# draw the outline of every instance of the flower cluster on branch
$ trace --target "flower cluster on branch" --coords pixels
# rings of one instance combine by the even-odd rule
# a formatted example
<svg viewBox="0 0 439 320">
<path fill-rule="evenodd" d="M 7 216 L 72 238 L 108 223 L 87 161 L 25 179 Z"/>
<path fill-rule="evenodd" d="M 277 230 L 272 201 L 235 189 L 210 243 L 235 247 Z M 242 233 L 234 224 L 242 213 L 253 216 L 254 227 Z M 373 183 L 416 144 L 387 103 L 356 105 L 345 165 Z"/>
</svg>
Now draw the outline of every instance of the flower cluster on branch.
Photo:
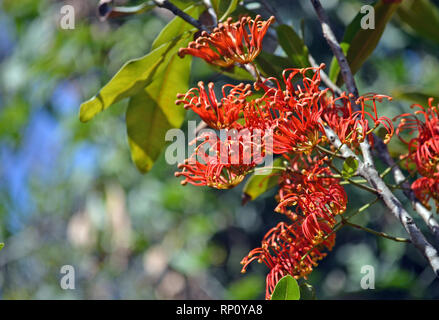
<svg viewBox="0 0 439 320">
<path fill-rule="evenodd" d="M 334 245 L 336 216 L 345 212 L 348 200 L 344 189 L 330 165 L 333 156 L 338 152 L 325 134 L 325 127 L 330 127 L 337 135 L 341 142 L 357 153 L 361 143 L 367 140 L 373 142 L 372 134 L 380 125 L 385 131 L 385 143 L 394 135 L 394 128 L 391 120 L 378 114 L 377 102 L 392 98 L 379 94 L 369 94 L 356 98 L 344 92 L 336 96 L 332 90 L 322 86 L 320 72 L 326 66 L 322 64 L 318 67 L 284 69 L 281 79 L 271 77 L 251 84 L 227 85 L 222 87 L 220 99 L 215 92 L 213 83 L 209 83 L 207 90 L 202 82 L 184 94 L 179 94 L 176 103 L 194 111 L 211 129 L 229 132 L 245 130 L 246 135 L 239 134 L 237 139 L 221 139 L 217 136 L 200 136 L 193 143 L 201 141 L 195 152 L 180 166 L 176 176 L 184 176 L 183 184 L 203 185 L 221 189 L 236 187 L 268 155 L 285 158 L 285 167 L 278 176 L 279 191 L 276 197 L 278 204 L 275 210 L 284 215 L 288 221 L 280 223 L 266 234 L 259 248 L 252 250 L 242 261 L 244 273 L 252 261 L 264 262 L 270 270 L 266 280 L 266 298 L 269 299 L 278 280 L 285 275 L 289 274 L 296 278 L 306 277 Z M 262 48 L 262 40 L 274 18 L 264 21 L 258 16 L 253 20 L 246 16 L 235 22 L 230 19 L 220 25 L 210 34 L 205 32 L 187 48 L 180 49 L 180 57 L 189 54 L 201 58 L 211 64 L 227 67 L 236 64 L 251 64 Z M 422 138 L 410 143 L 410 150 L 415 148 L 428 155 L 430 149 L 439 147 L 438 140 L 432 140 L 427 147 L 423 145 L 426 138 L 422 126 Z M 419 122 L 407 121 L 399 127 L 398 131 L 417 124 L 421 133 Z M 431 157 L 431 165 L 424 165 L 425 171 L 437 164 L 437 158 Z M 256 142 L 251 138 L 262 131 L 266 133 Z M 414 161 L 419 157 L 412 151 Z M 268 145 L 266 137 L 272 140 Z M 432 114 L 423 112 L 431 118 Z"/>
</svg>

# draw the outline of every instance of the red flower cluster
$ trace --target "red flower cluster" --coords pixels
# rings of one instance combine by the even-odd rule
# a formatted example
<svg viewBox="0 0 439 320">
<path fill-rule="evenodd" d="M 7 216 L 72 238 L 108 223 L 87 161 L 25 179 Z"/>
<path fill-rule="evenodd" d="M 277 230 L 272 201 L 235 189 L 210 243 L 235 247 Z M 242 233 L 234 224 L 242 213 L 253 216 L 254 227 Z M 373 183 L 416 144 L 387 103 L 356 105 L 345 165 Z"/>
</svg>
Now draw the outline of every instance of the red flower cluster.
<svg viewBox="0 0 439 320">
<path fill-rule="evenodd" d="M 270 17 L 267 21 L 262 21 L 262 17 L 258 15 L 254 20 L 247 16 L 242 18 L 237 22 L 232 23 L 232 18 L 228 18 L 226 22 L 220 24 L 214 29 L 212 33 L 203 32 L 197 39 L 189 44 L 188 48 L 183 48 L 179 50 L 179 56 L 183 57 L 188 54 L 201 58 L 211 64 L 217 65 L 221 67 L 230 67 L 235 63 L 246 64 L 252 62 L 259 54 L 262 48 L 262 41 L 270 24 L 274 22 L 274 17 Z"/>
<path fill-rule="evenodd" d="M 240 128 L 239 124 L 236 121 L 242 111 L 245 104 L 245 99 L 252 93 L 250 89 L 252 86 L 242 84 L 235 86 L 228 84 L 223 86 L 222 91 L 223 96 L 218 102 L 214 90 L 214 83 L 208 83 L 208 91 L 205 90 L 204 83 L 200 81 L 198 84 L 198 88 L 193 88 L 186 93 L 177 95 L 177 98 L 183 100 L 177 100 L 176 105 L 184 103 L 185 109 L 190 109 L 197 113 L 204 122 L 210 127 L 216 129 L 225 129 Z M 226 88 L 230 88 L 229 93 L 226 93 Z"/>
<path fill-rule="evenodd" d="M 282 222 L 267 232 L 262 241 L 261 247 L 253 249 L 241 262 L 243 265 L 242 272 L 244 273 L 251 262 L 256 260 L 260 263 L 264 262 L 270 270 L 266 278 L 266 299 L 270 299 L 277 282 L 284 276 L 289 274 L 297 278 L 307 276 L 317 264 L 318 261 L 324 258 L 326 254 L 323 250 L 331 250 L 335 242 L 335 233 L 331 233 L 331 228 L 323 222 L 319 222 L 321 230 L 326 232 L 327 237 L 318 241 L 310 241 L 303 233 L 299 220 L 289 224 Z"/>
<path fill-rule="evenodd" d="M 254 83 L 254 90 L 263 93 L 255 96 L 250 85 L 227 85 L 222 88 L 222 98 L 218 100 L 214 91 L 214 85 L 210 82 L 207 92 L 202 82 L 185 94 L 178 95 L 177 103 L 197 113 L 211 128 L 228 132 L 245 131 L 246 135 L 238 134 L 238 139 L 219 139 L 216 134 L 195 139 L 202 142 L 180 168 L 176 175 L 185 177 L 181 184 L 204 185 L 221 189 L 233 188 L 268 155 L 278 154 L 290 162 L 279 179 L 280 189 L 277 198 L 278 202 L 277 211 L 286 215 L 290 223 L 280 223 L 265 235 L 260 248 L 253 249 L 243 261 L 243 273 L 252 261 L 264 262 L 270 270 L 267 276 L 266 298 L 270 298 L 275 285 L 282 276 L 289 274 L 297 278 L 307 276 L 320 259 L 327 255 L 323 251 L 332 249 L 335 241 L 334 226 L 336 222 L 335 217 L 345 211 L 347 202 L 346 192 L 325 163 L 327 159 L 315 146 L 328 144 L 324 127 L 329 126 L 337 133 L 343 143 L 355 148 L 370 135 L 381 124 L 387 132 L 387 141 L 393 134 L 393 124 L 388 118 L 378 116 L 376 102 L 389 97 L 373 94 L 362 96 L 356 102 L 343 92 L 337 99 L 331 90 L 321 88 L 320 70 L 325 67 L 323 63 L 319 68 L 289 69 L 284 70 L 280 81 L 274 77 Z M 209 34 L 205 33 L 187 48 L 180 50 L 180 55 L 189 54 L 200 57 L 210 63 L 225 67 L 238 63 L 250 63 L 261 50 L 262 39 L 273 19 L 263 22 L 259 16 L 255 20 L 245 17 L 235 24 L 228 20 Z M 358 104 L 359 108 L 353 108 L 352 103 Z M 272 144 L 268 143 L 266 138 L 271 138 Z M 244 28 L 248 24 L 249 32 Z"/>
<path fill-rule="evenodd" d="M 412 114 L 408 113 L 398 116 L 402 118 L 396 131 L 401 141 L 408 145 L 408 161 L 406 162 L 408 170 L 411 163 L 415 165 L 417 170 L 422 177 L 417 180 L 412 184 L 412 188 L 417 198 L 428 208 L 430 208 L 428 203 L 430 199 L 434 199 L 437 207 L 439 207 L 439 110 L 437 106 L 433 106 L 433 98 L 430 98 L 428 103 L 430 107 L 426 109 L 422 106 L 417 104 L 412 105 L 412 108 L 417 107 L 421 109 Z M 400 135 L 406 130 L 411 135 L 417 131 L 417 135 L 408 141 Z M 420 120 L 417 115 L 423 115 L 424 121 Z"/>
<path fill-rule="evenodd" d="M 320 222 L 324 221 L 326 226 L 332 226 L 336 223 L 335 216 L 344 212 L 346 208 L 347 200 L 347 196 L 345 190 L 339 183 L 338 179 L 333 178 L 330 168 L 323 166 L 323 159 L 308 159 L 301 157 L 296 157 L 291 160 L 290 166 L 281 177 L 279 182 L 280 188 L 278 196 L 279 203 L 275 211 L 282 213 L 290 217 L 293 221 L 298 219 L 299 216 L 303 218 L 302 223 L 303 234 L 311 241 L 321 238 L 324 233 L 320 229 Z M 295 205 L 295 211 L 289 209 Z"/>
</svg>

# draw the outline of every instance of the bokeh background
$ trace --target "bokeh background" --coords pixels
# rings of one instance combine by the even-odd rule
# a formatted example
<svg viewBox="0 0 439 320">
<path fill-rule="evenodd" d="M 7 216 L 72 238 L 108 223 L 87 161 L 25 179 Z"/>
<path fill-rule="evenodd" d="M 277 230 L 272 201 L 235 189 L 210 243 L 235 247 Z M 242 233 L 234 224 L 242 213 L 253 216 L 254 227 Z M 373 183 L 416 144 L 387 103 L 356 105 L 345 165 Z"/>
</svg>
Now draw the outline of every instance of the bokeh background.
<svg viewBox="0 0 439 320">
<path fill-rule="evenodd" d="M 0 255 L 0 299 L 264 299 L 266 268 L 255 263 L 245 275 L 240 273 L 240 261 L 282 217 L 274 212 L 273 190 L 245 206 L 241 205 L 242 185 L 228 192 L 182 185 L 173 175 L 176 167 L 167 165 L 162 156 L 148 175 L 139 174 L 131 160 L 124 120 L 125 102 L 118 103 L 85 125 L 78 120 L 79 105 L 97 92 L 127 60 L 147 54 L 155 37 L 172 17 L 168 12 L 156 9 L 146 14 L 100 22 L 96 12 L 98 1 L 0 0 L 0 241 L 6 244 Z M 309 277 L 319 299 L 380 299 L 439 298 L 439 282 L 421 255 L 411 246 L 375 237 L 355 229 L 344 228 L 338 233 L 336 247 Z M 406 90 L 424 90 L 439 93 L 439 51 L 437 42 L 421 38 L 395 17 L 387 27 L 379 46 L 357 75 L 361 92 L 377 92 L 391 95 Z M 304 20 L 305 41 L 317 61 L 329 65 L 332 57 L 310 4 L 306 1 L 277 1 L 269 1 L 278 9 L 284 21 L 298 29 Z M 345 28 L 366 1 L 324 0 L 323 4 L 330 15 L 337 36 L 341 39 Z M 357 217 L 355 222 L 396 235 L 405 236 L 401 226 L 379 203 Z M 192 77 L 192 86 L 199 80 L 221 82 L 227 79 L 195 58 Z M 63 4 L 72 4 L 76 12 L 76 29 L 64 30 L 59 27 L 60 9 Z M 71 264 L 76 270 L 76 290 L 63 290 L 60 286 L 60 267 Z M 396 99 L 381 106 L 380 113 L 392 117 L 408 109 L 410 101 Z M 362 290 L 360 285 L 362 265 L 372 265 L 375 269 L 376 281 L 374 290 Z M 349 187 L 349 210 L 354 210 L 370 200 L 370 196 Z M 267 12 L 250 0 L 245 4 L 267 17 Z M 140 1 L 115 1 L 126 6 Z M 392 148 L 397 151 L 400 146 L 395 142 Z"/>
</svg>

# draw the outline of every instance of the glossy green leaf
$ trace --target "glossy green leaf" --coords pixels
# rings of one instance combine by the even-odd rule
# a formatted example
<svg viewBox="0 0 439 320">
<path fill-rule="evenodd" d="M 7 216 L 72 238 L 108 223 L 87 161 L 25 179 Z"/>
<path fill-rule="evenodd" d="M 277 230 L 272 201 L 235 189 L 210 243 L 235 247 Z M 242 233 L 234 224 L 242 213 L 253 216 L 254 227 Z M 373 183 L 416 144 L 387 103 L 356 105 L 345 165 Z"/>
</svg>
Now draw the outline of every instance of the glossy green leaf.
<svg viewBox="0 0 439 320">
<path fill-rule="evenodd" d="M 111 106 L 115 103 L 123 99 L 134 95 L 151 83 L 157 75 L 157 70 L 165 61 L 166 56 L 174 49 L 178 41 L 178 38 L 168 43 L 162 45 L 141 58 L 128 61 L 104 87 L 100 91 L 95 97 L 81 104 L 80 111 L 80 121 L 86 122 L 92 119 L 95 115 Z"/>
<path fill-rule="evenodd" d="M 300 300 L 316 300 L 316 296 L 315 289 L 309 284 L 305 282 L 304 282 L 299 285 L 300 291 Z"/>
<path fill-rule="evenodd" d="M 300 290 L 297 282 L 291 275 L 287 275 L 280 279 L 275 288 L 271 297 L 271 300 L 299 300 L 300 298 Z"/>
<path fill-rule="evenodd" d="M 309 66 L 308 55 L 308 49 L 298 34 L 294 30 L 294 29 L 287 25 L 281 25 L 276 29 L 279 43 L 285 52 L 292 63 L 291 67 L 304 68 Z"/>
<path fill-rule="evenodd" d="M 266 171 L 264 170 L 258 172 L 258 174 L 252 174 L 246 183 L 243 189 L 242 202 L 244 204 L 251 200 L 255 199 L 270 189 L 275 187 L 278 183 L 280 171 L 267 169 Z M 282 166 L 283 158 L 278 158 L 273 161 L 273 167 L 278 167 Z"/>
<path fill-rule="evenodd" d="M 347 60 L 354 75 L 357 72 L 363 64 L 376 48 L 388 22 L 398 7 L 400 3 L 386 3 L 382 1 L 379 1 L 374 4 L 375 18 L 375 29 L 361 29 L 361 20 L 365 14 L 359 12 L 351 23 L 347 28 L 341 46 L 346 55 Z M 337 61 L 334 57 L 331 63 L 331 65 L 329 74 L 332 81 L 336 82 L 340 86 L 343 82 L 340 72 L 340 69 Z"/>
<path fill-rule="evenodd" d="M 80 113 L 80 121 L 87 122 L 100 112 L 104 110 L 113 104 L 125 98 L 130 97 L 136 94 L 144 88 L 152 83 L 159 74 L 157 71 L 161 64 L 165 62 L 166 58 L 176 46 L 178 41 L 183 38 L 188 38 L 191 34 L 186 31 L 193 29 L 193 27 L 177 16 L 166 26 L 154 41 L 151 52 L 144 56 L 127 62 L 105 86 L 100 91 L 95 97 L 81 104 Z M 193 14 L 198 18 L 199 11 L 199 7 L 195 6 L 191 6 L 185 9 L 186 13 Z"/>
<path fill-rule="evenodd" d="M 439 11 L 438 7 L 428 0 L 404 0 L 396 12 L 399 19 L 402 24 L 406 24 L 412 28 L 416 33 L 425 38 L 433 41 L 437 43 L 439 42 Z"/>
<path fill-rule="evenodd" d="M 175 47 L 171 50 L 157 70 L 158 76 L 143 90 L 131 98 L 128 107 L 126 117 L 127 131 L 132 158 L 137 167 L 141 172 L 145 172 L 149 171 L 157 158 L 158 158 L 165 147 L 165 135 L 168 129 L 180 127 L 184 119 L 185 111 L 181 106 L 174 105 L 177 93 L 182 93 L 187 92 L 190 72 L 191 56 L 186 56 L 183 60 L 178 57 L 177 52 L 179 47 L 186 46 L 190 39 L 186 38 L 179 41 Z"/>
<path fill-rule="evenodd" d="M 358 167 L 358 160 L 351 156 L 351 157 L 346 158 L 346 159 L 343 164 L 342 171 L 342 176 L 346 179 L 348 179 L 355 175 L 357 171 Z"/>
</svg>

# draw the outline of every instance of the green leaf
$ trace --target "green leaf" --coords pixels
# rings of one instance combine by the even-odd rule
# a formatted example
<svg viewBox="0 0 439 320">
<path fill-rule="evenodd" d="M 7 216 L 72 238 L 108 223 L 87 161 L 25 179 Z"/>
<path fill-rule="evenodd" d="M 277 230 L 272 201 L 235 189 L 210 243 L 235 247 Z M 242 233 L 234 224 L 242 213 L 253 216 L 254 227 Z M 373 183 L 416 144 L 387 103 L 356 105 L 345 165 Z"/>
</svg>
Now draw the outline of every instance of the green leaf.
<svg viewBox="0 0 439 320">
<path fill-rule="evenodd" d="M 405 0 L 401 5 L 396 12 L 400 22 L 409 26 L 418 34 L 425 38 L 433 41 L 437 43 L 439 42 L 439 10 L 430 0 Z"/>
<path fill-rule="evenodd" d="M 294 30 L 294 29 L 287 25 L 281 25 L 276 29 L 279 43 L 285 52 L 292 63 L 292 67 L 300 68 L 304 68 L 309 66 L 308 57 L 308 49 L 304 42 Z"/>
<path fill-rule="evenodd" d="M 316 296 L 315 289 L 309 284 L 305 282 L 304 282 L 299 285 L 300 291 L 300 300 L 316 300 Z"/>
<path fill-rule="evenodd" d="M 255 199 L 268 190 L 274 187 L 278 184 L 279 176 L 280 171 L 267 169 L 267 172 L 262 171 L 257 174 L 252 174 L 247 181 L 243 189 L 242 199 L 242 203 L 244 204 L 251 200 Z M 278 158 L 273 161 L 273 167 L 277 167 L 282 166 L 283 158 Z"/>
<path fill-rule="evenodd" d="M 123 99 L 134 95 L 153 82 L 156 76 L 160 76 L 157 70 L 169 54 L 175 47 L 180 39 L 187 38 L 192 34 L 187 30 L 192 30 L 193 27 L 177 16 L 163 29 L 154 42 L 150 53 L 140 58 L 128 61 L 104 87 L 100 91 L 95 97 L 81 104 L 80 111 L 80 121 L 87 122 L 100 112 L 106 109 L 113 104 Z M 191 6 L 184 10 L 189 14 L 196 14 L 196 19 L 198 16 L 199 7 Z"/>
<path fill-rule="evenodd" d="M 392 93 L 392 97 L 395 99 L 402 99 L 410 101 L 419 104 L 423 106 L 427 106 L 429 98 L 433 98 L 436 103 L 438 103 L 439 101 L 439 96 L 437 92 L 428 92 L 424 90 L 420 90 L 411 88 L 399 88 L 401 89 L 394 90 Z"/>
<path fill-rule="evenodd" d="M 289 59 L 285 57 L 278 56 L 264 51 L 262 51 L 255 60 L 256 64 L 257 64 L 258 68 L 265 77 L 274 76 L 280 78 L 284 69 L 291 67 L 291 63 Z"/>
<path fill-rule="evenodd" d="M 237 8 L 239 1 L 240 0 L 212 0 L 211 2 L 213 8 L 217 15 L 218 19 L 219 22 L 223 21 Z"/>
<path fill-rule="evenodd" d="M 164 63 L 160 65 L 157 71 L 158 76 L 144 89 L 130 99 L 126 115 L 126 121 L 129 144 L 132 158 L 138 169 L 144 173 L 150 170 L 156 159 L 158 158 L 165 147 L 165 134 L 169 129 L 180 127 L 184 119 L 185 111 L 181 106 L 174 105 L 177 93 L 187 92 L 190 73 L 190 65 L 192 60 L 190 56 L 180 59 L 177 54 L 178 47 L 186 46 L 190 39 L 186 38 L 179 41 L 164 59 Z"/>
<path fill-rule="evenodd" d="M 187 31 L 196 29 L 194 27 L 179 17 L 176 17 L 170 21 L 163 29 L 159 34 L 154 41 L 152 45 L 152 50 L 156 49 L 162 45 L 167 43 L 177 38 L 181 35 Z M 200 11 L 201 6 L 191 5 L 184 10 L 184 12 L 191 16 L 198 18 Z"/>
<path fill-rule="evenodd" d="M 383 1 L 378 1 L 374 4 L 375 18 L 375 29 L 361 29 L 361 20 L 364 15 L 360 11 L 347 28 L 341 46 L 346 55 L 347 60 L 350 66 L 352 73 L 355 74 L 372 53 L 378 44 L 388 22 L 398 7 L 400 3 L 386 3 Z M 343 82 L 340 72 L 340 68 L 337 61 L 334 57 L 331 63 L 330 72 L 329 72 L 331 80 L 337 83 L 337 85 L 341 85 Z"/>
<path fill-rule="evenodd" d="M 246 70 L 242 68 L 235 66 L 226 69 L 213 65 L 209 64 L 208 66 L 215 70 L 217 72 L 225 75 L 231 78 L 236 80 L 247 81 L 254 81 L 254 77 Z"/>
<path fill-rule="evenodd" d="M 281 278 L 277 284 L 271 297 L 271 300 L 299 300 L 300 298 L 300 290 L 296 280 L 290 275 L 288 275 Z"/>
<path fill-rule="evenodd" d="M 342 172 L 342 176 L 346 179 L 348 179 L 352 177 L 356 174 L 358 167 L 358 160 L 354 157 L 353 156 L 346 158 L 346 159 L 343 164 Z"/>
<path fill-rule="evenodd" d="M 4 243 L 0 243 L 0 251 L 3 249 L 4 245 Z"/>
<path fill-rule="evenodd" d="M 115 103 L 123 99 L 134 95 L 151 83 L 157 75 L 157 70 L 166 59 L 165 58 L 176 45 L 178 41 L 176 39 L 168 43 L 162 45 L 141 58 L 128 61 L 104 87 L 100 91 L 95 97 L 81 104 L 80 109 L 80 121 L 86 122 L 92 119 L 95 115 L 111 106 Z"/>
</svg>

